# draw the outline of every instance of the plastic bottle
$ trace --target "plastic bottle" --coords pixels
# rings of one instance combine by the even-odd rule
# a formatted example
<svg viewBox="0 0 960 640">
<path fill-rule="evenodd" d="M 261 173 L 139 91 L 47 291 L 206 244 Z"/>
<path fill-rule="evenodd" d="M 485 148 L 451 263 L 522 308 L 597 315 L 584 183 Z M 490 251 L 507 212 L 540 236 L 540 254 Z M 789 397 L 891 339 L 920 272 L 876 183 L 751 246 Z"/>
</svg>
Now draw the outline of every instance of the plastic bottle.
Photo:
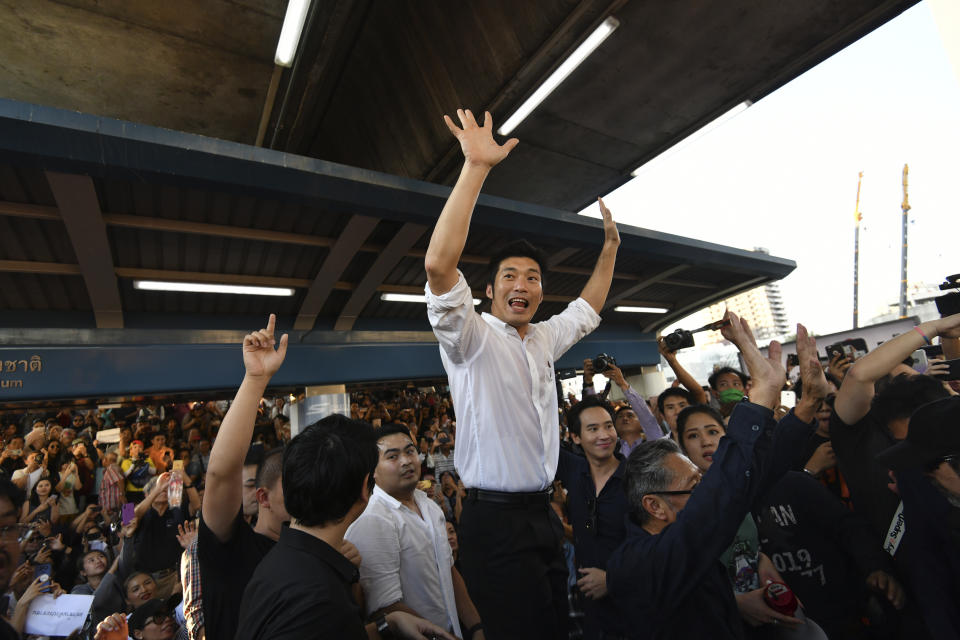
<svg viewBox="0 0 960 640">
<path fill-rule="evenodd" d="M 168 503 L 171 508 L 180 507 L 181 503 L 183 488 L 183 481 L 179 474 L 173 473 L 171 476 L 167 491 L 168 493 Z"/>
</svg>

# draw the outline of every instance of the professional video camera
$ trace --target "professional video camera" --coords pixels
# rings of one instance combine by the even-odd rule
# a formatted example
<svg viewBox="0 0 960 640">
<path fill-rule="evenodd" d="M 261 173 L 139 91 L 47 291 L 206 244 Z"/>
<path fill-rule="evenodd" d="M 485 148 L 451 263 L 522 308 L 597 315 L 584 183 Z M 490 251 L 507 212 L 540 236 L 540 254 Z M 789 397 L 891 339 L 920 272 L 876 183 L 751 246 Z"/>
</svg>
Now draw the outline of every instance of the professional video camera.
<svg viewBox="0 0 960 640">
<path fill-rule="evenodd" d="M 693 335 L 695 333 L 712 330 L 718 330 L 730 323 L 726 320 L 720 320 L 689 331 L 678 328 L 673 332 L 662 337 L 665 347 L 672 352 L 695 346 Z"/>
</svg>

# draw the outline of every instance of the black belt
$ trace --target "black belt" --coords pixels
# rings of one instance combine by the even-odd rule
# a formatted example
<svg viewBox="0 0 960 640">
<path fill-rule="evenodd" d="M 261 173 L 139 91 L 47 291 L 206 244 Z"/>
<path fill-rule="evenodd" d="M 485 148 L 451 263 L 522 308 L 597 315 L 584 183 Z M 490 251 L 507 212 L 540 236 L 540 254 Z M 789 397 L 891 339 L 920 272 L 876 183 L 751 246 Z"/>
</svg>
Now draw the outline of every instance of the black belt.
<svg viewBox="0 0 960 640">
<path fill-rule="evenodd" d="M 493 491 L 473 488 L 467 490 L 467 496 L 468 500 L 474 500 L 484 502 L 503 504 L 548 504 L 552 493 L 552 489 L 535 492 L 509 492 Z"/>
</svg>

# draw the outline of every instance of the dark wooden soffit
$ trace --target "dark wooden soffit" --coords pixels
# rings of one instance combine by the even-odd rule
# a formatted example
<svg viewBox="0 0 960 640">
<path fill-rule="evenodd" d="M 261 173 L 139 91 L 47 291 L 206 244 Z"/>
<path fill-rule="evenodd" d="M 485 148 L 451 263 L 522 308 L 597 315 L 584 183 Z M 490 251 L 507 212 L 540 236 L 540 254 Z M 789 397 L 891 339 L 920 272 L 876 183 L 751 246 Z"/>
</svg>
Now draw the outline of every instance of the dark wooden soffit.
<svg viewBox="0 0 960 640">
<path fill-rule="evenodd" d="M 105 225 L 93 182 L 89 176 L 53 172 L 47 171 L 46 176 L 73 246 L 89 295 L 98 328 L 123 328 L 122 306 Z"/>
</svg>

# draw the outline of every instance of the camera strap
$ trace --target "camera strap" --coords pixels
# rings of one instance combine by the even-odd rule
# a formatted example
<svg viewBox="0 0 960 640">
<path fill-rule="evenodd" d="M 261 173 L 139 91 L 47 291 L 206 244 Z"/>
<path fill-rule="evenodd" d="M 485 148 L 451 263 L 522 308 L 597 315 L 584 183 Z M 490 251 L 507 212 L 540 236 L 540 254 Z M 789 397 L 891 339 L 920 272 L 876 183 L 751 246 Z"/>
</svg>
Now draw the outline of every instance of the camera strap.
<svg viewBox="0 0 960 640">
<path fill-rule="evenodd" d="M 901 501 L 892 518 L 883 546 L 884 550 L 892 557 L 895 555 L 905 533 L 905 523 L 903 511 L 903 502 Z"/>
</svg>

